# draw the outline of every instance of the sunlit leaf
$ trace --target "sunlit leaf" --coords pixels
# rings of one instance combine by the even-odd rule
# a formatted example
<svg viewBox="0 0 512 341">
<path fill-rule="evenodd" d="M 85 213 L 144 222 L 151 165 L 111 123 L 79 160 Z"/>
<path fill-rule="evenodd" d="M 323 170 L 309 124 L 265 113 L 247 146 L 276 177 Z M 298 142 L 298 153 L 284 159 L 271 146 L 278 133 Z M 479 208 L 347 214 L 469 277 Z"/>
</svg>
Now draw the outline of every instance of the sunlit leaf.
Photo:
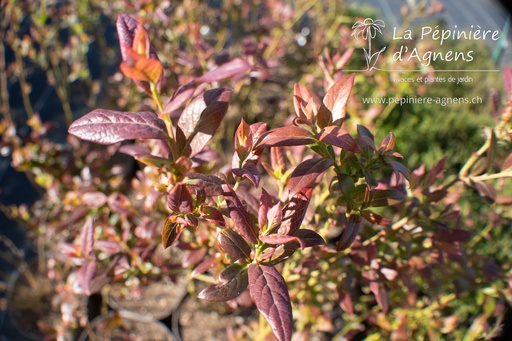
<svg viewBox="0 0 512 341">
<path fill-rule="evenodd" d="M 85 140 L 102 144 L 111 144 L 125 140 L 146 139 L 168 139 L 165 123 L 154 114 L 150 112 L 122 112 L 103 109 L 96 109 L 75 121 L 70 126 L 68 130 L 69 133 Z"/>
<path fill-rule="evenodd" d="M 178 126 L 182 131 L 187 140 L 185 146 L 183 147 L 182 154 L 191 157 L 200 152 L 209 142 L 219 127 L 223 118 L 227 111 L 232 90 L 219 88 L 207 91 L 197 97 L 185 108 L 178 121 Z"/>
<path fill-rule="evenodd" d="M 246 61 L 240 58 L 237 58 L 223 64 L 214 70 L 210 71 L 197 79 L 197 81 L 206 83 L 215 82 L 228 78 L 235 76 L 244 74 L 252 68 Z"/>
<path fill-rule="evenodd" d="M 335 163 L 332 159 L 322 158 L 316 158 L 304 161 L 295 168 L 292 173 L 288 182 L 288 188 L 291 195 L 292 195 L 302 190 L 303 188 L 310 187 L 320 175 L 321 175 L 330 167 Z"/>
<path fill-rule="evenodd" d="M 181 234 L 183 229 L 182 225 L 175 222 L 175 217 L 171 215 L 166 220 L 162 232 L 162 242 L 164 249 L 168 248 L 176 242 L 179 238 Z"/>
<path fill-rule="evenodd" d="M 243 258 L 250 261 L 251 248 L 247 243 L 238 233 L 231 229 L 224 229 L 219 232 L 217 239 L 220 245 L 230 256 L 236 260 Z"/>
<path fill-rule="evenodd" d="M 83 227 L 80 240 L 80 244 L 81 252 L 84 257 L 89 257 L 93 255 L 94 241 L 94 221 L 92 217 L 89 217 L 85 223 Z"/>
<path fill-rule="evenodd" d="M 340 127 L 343 123 L 346 116 L 346 106 L 354 83 L 355 75 L 351 74 L 347 76 L 344 76 L 331 86 L 331 87 L 327 92 L 323 99 L 323 105 L 320 106 L 317 117 L 318 126 L 322 128 L 333 125 Z"/>
<path fill-rule="evenodd" d="M 312 188 L 307 187 L 302 189 L 297 193 L 292 196 L 283 211 L 283 216 L 281 224 L 278 230 L 278 234 L 282 234 L 285 235 L 289 234 L 293 234 L 299 229 L 306 214 L 309 203 L 311 198 L 312 192 Z"/>
<path fill-rule="evenodd" d="M 235 193 L 227 184 L 222 185 L 224 199 L 226 200 L 227 206 L 230 214 L 230 218 L 232 219 L 239 234 L 252 244 L 257 244 L 257 238 L 258 234 L 256 225 L 252 220 L 249 214 L 238 198 Z"/>
<path fill-rule="evenodd" d="M 288 289 L 284 280 L 280 273 L 273 267 L 259 264 L 251 264 L 248 271 L 249 287 L 250 293 L 257 308 L 267 321 L 271 327 L 274 334 L 279 341 L 291 341 L 293 323 L 292 314 L 292 309 Z"/>
<path fill-rule="evenodd" d="M 311 133 L 304 129 L 297 126 L 287 126 L 285 127 L 277 128 L 269 131 L 262 135 L 257 143 L 256 142 L 255 148 L 275 147 L 280 146 L 289 146 L 306 145 L 314 143 L 315 141 Z"/>
<path fill-rule="evenodd" d="M 256 166 L 253 162 L 248 162 L 244 164 L 242 168 L 238 168 L 232 169 L 232 173 L 236 176 L 238 177 L 245 178 L 252 182 L 253 185 L 257 187 L 259 186 L 260 178 L 260 174 Z"/>
<path fill-rule="evenodd" d="M 188 213 L 192 212 L 193 208 L 193 201 L 192 196 L 190 190 L 186 184 L 178 183 L 171 190 L 168 194 L 168 199 L 167 201 L 169 209 L 174 212 Z"/>
<path fill-rule="evenodd" d="M 327 144 L 333 145 L 352 152 L 355 153 L 359 153 L 361 149 L 356 141 L 345 129 L 335 126 L 327 126 L 319 132 L 316 136 L 317 139 Z"/>
<path fill-rule="evenodd" d="M 248 274 L 247 267 L 244 265 L 235 263 L 227 267 L 221 272 L 220 277 L 221 282 L 218 284 L 208 286 L 198 294 L 199 298 L 207 301 L 216 302 L 224 302 L 235 298 L 241 294 L 248 286 Z"/>
</svg>

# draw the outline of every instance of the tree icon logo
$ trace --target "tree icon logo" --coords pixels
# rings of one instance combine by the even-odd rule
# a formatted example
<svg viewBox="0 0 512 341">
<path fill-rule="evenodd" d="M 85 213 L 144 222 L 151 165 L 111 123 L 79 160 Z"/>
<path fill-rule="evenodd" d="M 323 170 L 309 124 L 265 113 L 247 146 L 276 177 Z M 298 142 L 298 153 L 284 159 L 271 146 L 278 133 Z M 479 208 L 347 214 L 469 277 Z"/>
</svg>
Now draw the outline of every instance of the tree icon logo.
<svg viewBox="0 0 512 341">
<path fill-rule="evenodd" d="M 378 51 L 372 54 L 372 39 L 374 39 L 377 33 L 382 34 L 381 28 L 385 27 L 385 23 L 381 20 L 374 20 L 371 18 L 367 18 L 363 21 L 357 21 L 352 27 L 352 35 L 358 40 L 360 35 L 363 40 L 367 40 L 368 44 L 368 50 L 365 48 L 363 48 L 367 65 L 367 70 L 371 70 L 376 69 L 375 65 L 380 55 L 387 47 L 383 47 L 380 51 Z"/>
</svg>

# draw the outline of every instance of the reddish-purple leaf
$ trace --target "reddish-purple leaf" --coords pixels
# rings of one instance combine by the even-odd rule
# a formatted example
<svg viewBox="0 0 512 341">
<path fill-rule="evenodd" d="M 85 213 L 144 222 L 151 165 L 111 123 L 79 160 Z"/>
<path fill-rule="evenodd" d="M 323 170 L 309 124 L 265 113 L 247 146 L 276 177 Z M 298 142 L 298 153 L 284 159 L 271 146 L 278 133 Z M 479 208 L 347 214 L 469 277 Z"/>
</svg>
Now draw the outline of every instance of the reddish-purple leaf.
<svg viewBox="0 0 512 341">
<path fill-rule="evenodd" d="M 80 246 L 82 255 L 87 258 L 93 255 L 94 241 L 94 222 L 92 217 L 89 217 L 85 223 L 83 227 L 83 228 L 80 240 Z"/>
<path fill-rule="evenodd" d="M 207 91 L 197 97 L 185 108 L 178 121 L 178 126 L 182 131 L 187 140 L 186 144 L 182 150 L 182 154 L 190 157 L 200 152 L 209 142 L 219 127 L 223 118 L 227 111 L 232 90 L 219 88 Z"/>
<path fill-rule="evenodd" d="M 326 127 L 330 125 L 334 125 L 341 127 L 346 116 L 346 107 L 352 88 L 354 84 L 355 74 L 351 74 L 347 76 L 344 76 L 334 84 L 332 86 L 327 92 L 323 99 L 323 105 L 320 106 L 317 117 L 319 127 L 322 128 Z"/>
<path fill-rule="evenodd" d="M 490 183 L 477 181 L 479 182 L 473 182 L 472 184 L 479 194 L 482 197 L 490 204 L 494 203 L 496 199 L 496 191 L 494 187 Z"/>
<path fill-rule="evenodd" d="M 298 229 L 294 234 L 300 244 L 302 249 L 303 249 L 307 247 L 311 247 L 325 244 L 325 241 L 322 236 L 321 236 L 316 232 L 312 230 L 306 229 Z"/>
<path fill-rule="evenodd" d="M 252 220 L 249 214 L 238 198 L 233 190 L 227 185 L 223 184 L 222 186 L 224 199 L 225 199 L 230 214 L 230 218 L 232 219 L 239 234 L 252 244 L 257 244 L 257 239 L 258 233 L 257 228 L 255 224 Z"/>
<path fill-rule="evenodd" d="M 291 304 L 287 286 L 284 279 L 281 275 L 274 267 L 257 264 L 251 264 L 248 271 L 249 287 L 251 296 L 257 308 L 267 321 L 271 327 L 275 336 L 280 341 L 290 341 L 291 339 L 293 324 Z"/>
<path fill-rule="evenodd" d="M 336 245 L 336 250 L 341 251 L 346 249 L 351 246 L 357 236 L 359 232 L 361 218 L 353 214 L 349 218 L 346 226 L 339 240 Z"/>
<path fill-rule="evenodd" d="M 371 291 L 374 295 L 376 299 L 377 303 L 384 313 L 388 312 L 389 306 L 388 299 L 388 295 L 383 285 L 376 281 L 372 281 L 369 283 L 369 287 Z"/>
<path fill-rule="evenodd" d="M 400 179 L 400 174 L 404 176 L 409 182 L 410 180 L 410 171 L 402 164 L 400 162 L 388 160 L 389 163 L 392 168 L 395 175 L 396 181 L 398 184 Z"/>
<path fill-rule="evenodd" d="M 289 146 L 306 145 L 314 143 L 315 141 L 311 133 L 304 129 L 297 126 L 287 126 L 285 127 L 277 128 L 269 131 L 262 135 L 256 144 L 254 149 L 259 148 L 257 149 L 268 147 L 285 146 Z"/>
<path fill-rule="evenodd" d="M 242 117 L 241 122 L 235 133 L 234 144 L 235 150 L 239 158 L 242 162 L 248 157 L 252 149 L 253 143 L 253 139 L 252 132 L 249 125 L 245 121 Z M 239 165 L 234 165 L 235 169 L 239 167 Z"/>
<path fill-rule="evenodd" d="M 291 198 L 286 206 L 283 211 L 283 216 L 282 221 L 277 233 L 284 235 L 293 234 L 299 229 L 306 214 L 309 203 L 312 193 L 312 188 L 303 188 Z"/>
<path fill-rule="evenodd" d="M 386 226 L 390 224 L 391 224 L 391 220 L 382 216 L 379 215 L 371 211 L 367 210 L 366 210 L 362 212 L 362 216 L 368 221 L 373 224 L 381 226 Z"/>
<path fill-rule="evenodd" d="M 250 260 L 251 248 L 243 238 L 235 231 L 231 229 L 225 229 L 221 230 L 217 237 L 217 239 L 220 245 L 230 256 L 236 260 L 243 259 Z"/>
<path fill-rule="evenodd" d="M 337 126 L 329 126 L 321 130 L 316 136 L 317 139 L 327 144 L 333 145 L 352 152 L 354 153 L 358 153 L 361 151 L 360 147 L 354 138 L 344 129 Z"/>
<path fill-rule="evenodd" d="M 166 220 L 162 232 L 162 242 L 164 249 L 168 248 L 176 242 L 179 238 L 181 234 L 183 229 L 182 225 L 175 222 L 176 219 L 175 216 L 170 215 Z"/>
<path fill-rule="evenodd" d="M 204 257 L 207 253 L 207 249 L 204 247 L 199 247 L 201 248 L 197 248 L 189 250 L 186 253 L 183 257 L 181 264 L 184 267 L 189 267 L 193 266 L 197 264 L 202 261 Z"/>
<path fill-rule="evenodd" d="M 193 81 L 178 88 L 164 108 L 163 113 L 167 115 L 172 115 L 176 111 L 182 107 L 194 94 L 197 88 L 195 82 Z"/>
<path fill-rule="evenodd" d="M 77 276 L 78 281 L 85 295 L 90 295 L 92 294 L 90 285 L 96 273 L 97 269 L 97 264 L 96 259 L 92 261 L 87 261 L 82 265 L 78 271 Z"/>
<path fill-rule="evenodd" d="M 337 290 L 339 301 L 340 306 L 343 311 L 349 314 L 354 314 L 354 310 L 353 303 L 351 299 L 350 294 L 342 289 L 340 285 Z"/>
<path fill-rule="evenodd" d="M 218 284 L 208 286 L 198 294 L 199 298 L 207 301 L 216 302 L 224 302 L 235 298 L 241 294 L 248 286 L 248 274 L 247 267 L 244 265 L 235 263 L 227 267 L 221 272 L 220 277 L 221 282 Z"/>
<path fill-rule="evenodd" d="M 200 77 L 197 81 L 206 83 L 215 82 L 245 73 L 251 69 L 251 65 L 241 58 L 237 58 L 223 64 L 217 68 L 207 73 Z"/>
<path fill-rule="evenodd" d="M 102 144 L 111 144 L 125 140 L 146 139 L 164 139 L 168 138 L 166 127 L 164 122 L 157 117 L 154 113 L 148 112 L 122 112 L 103 109 L 96 109 L 77 120 L 72 123 L 68 130 L 69 133 L 85 140 Z"/>
<path fill-rule="evenodd" d="M 219 226 L 225 226 L 225 222 L 224 217 L 221 212 L 217 209 L 209 206 L 202 205 L 200 208 L 200 213 L 202 217 Z"/>
<path fill-rule="evenodd" d="M 260 228 L 260 232 L 262 232 L 262 229 L 267 225 L 268 221 L 267 213 L 273 205 L 273 201 L 272 198 L 265 189 L 262 188 L 262 192 L 260 198 L 260 203 L 258 215 L 258 223 Z"/>
<path fill-rule="evenodd" d="M 268 235 L 260 236 L 260 240 L 265 243 L 272 245 L 277 245 L 284 244 L 292 242 L 299 242 L 297 237 L 296 237 L 292 235 L 270 234 Z"/>
<path fill-rule="evenodd" d="M 314 99 L 307 87 L 301 84 L 296 83 L 294 86 L 294 95 L 293 102 L 295 111 L 297 116 L 305 123 L 313 119 L 312 115 L 307 116 L 307 112 L 304 111 L 310 101 L 313 101 Z"/>
<path fill-rule="evenodd" d="M 203 189 L 208 197 L 222 195 L 223 193 L 222 186 L 225 182 L 218 177 L 214 175 L 205 174 L 197 173 L 187 173 L 187 177 L 191 180 L 187 183 L 191 186 L 194 186 Z"/>
<path fill-rule="evenodd" d="M 125 14 L 120 14 L 117 19 L 116 26 L 119 38 L 120 44 L 121 54 L 124 62 L 129 58 L 128 54 L 127 49 L 133 47 L 134 39 L 137 31 L 139 27 L 138 21 L 129 16 Z M 149 82 L 146 81 L 134 80 L 135 83 L 147 93 L 151 95 L 151 91 L 150 87 Z M 149 45 L 149 58 L 154 60 L 160 61 L 155 50 L 152 45 L 149 44 L 149 40 L 145 43 Z M 158 89 L 159 89 L 163 80 L 163 72 L 156 83 Z"/>
<path fill-rule="evenodd" d="M 186 184 L 178 183 L 171 190 L 168 194 L 168 199 L 167 201 L 169 209 L 174 212 L 188 213 L 192 212 L 193 208 L 193 201 L 192 196 L 190 190 Z"/>
<path fill-rule="evenodd" d="M 288 182 L 288 188 L 291 195 L 295 194 L 304 188 L 309 187 L 314 183 L 318 176 L 322 174 L 330 167 L 335 163 L 332 159 L 322 158 L 316 158 L 304 161 L 295 168 L 292 173 Z"/>
<path fill-rule="evenodd" d="M 253 185 L 257 187 L 259 186 L 260 178 L 260 174 L 255 164 L 251 162 L 246 162 L 243 166 L 242 168 L 238 168 L 232 169 L 232 172 L 235 176 L 245 178 L 252 182 Z"/>
<path fill-rule="evenodd" d="M 209 257 L 203 261 L 194 268 L 190 274 L 191 278 L 195 278 L 199 275 L 211 269 L 216 266 L 219 262 L 219 258 L 213 257 Z"/>
</svg>

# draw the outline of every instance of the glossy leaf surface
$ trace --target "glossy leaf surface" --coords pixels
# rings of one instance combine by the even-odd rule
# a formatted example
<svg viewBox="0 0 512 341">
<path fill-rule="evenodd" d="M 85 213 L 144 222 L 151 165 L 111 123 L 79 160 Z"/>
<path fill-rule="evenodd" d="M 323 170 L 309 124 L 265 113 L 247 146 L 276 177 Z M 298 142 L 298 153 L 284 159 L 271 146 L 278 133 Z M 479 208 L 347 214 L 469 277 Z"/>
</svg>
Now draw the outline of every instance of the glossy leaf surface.
<svg viewBox="0 0 512 341">
<path fill-rule="evenodd" d="M 246 266 L 236 263 L 227 267 L 221 272 L 220 277 L 221 283 L 214 285 L 210 285 L 200 292 L 198 296 L 201 299 L 213 302 L 224 302 L 235 298 L 241 294 L 248 286 L 248 274 Z"/>
<path fill-rule="evenodd" d="M 83 140 L 104 144 L 112 144 L 126 140 L 145 139 L 164 139 L 168 138 L 165 123 L 154 114 L 150 112 L 122 112 L 103 109 L 96 109 L 75 121 L 70 126 L 68 130 L 69 133 L 78 137 Z"/>
<path fill-rule="evenodd" d="M 257 308 L 267 321 L 271 327 L 275 336 L 280 341 L 290 341 L 291 339 L 293 322 L 292 317 L 292 309 L 288 289 L 283 277 L 274 267 L 258 264 L 251 264 L 248 271 L 249 285 L 250 293 Z"/>
</svg>

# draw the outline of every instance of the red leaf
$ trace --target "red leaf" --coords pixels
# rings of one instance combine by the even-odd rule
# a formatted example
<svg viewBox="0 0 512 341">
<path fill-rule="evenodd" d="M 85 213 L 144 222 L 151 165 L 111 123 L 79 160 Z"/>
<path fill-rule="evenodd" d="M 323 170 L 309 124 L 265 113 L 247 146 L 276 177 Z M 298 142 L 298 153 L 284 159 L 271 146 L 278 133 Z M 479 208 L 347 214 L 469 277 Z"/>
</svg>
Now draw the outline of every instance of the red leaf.
<svg viewBox="0 0 512 341">
<path fill-rule="evenodd" d="M 298 229 L 294 234 L 295 238 L 296 236 L 302 248 L 303 249 L 307 247 L 311 247 L 325 244 L 325 241 L 322 236 L 321 236 L 316 232 L 312 230 L 306 229 Z"/>
<path fill-rule="evenodd" d="M 219 258 L 211 257 L 209 257 L 196 266 L 192 271 L 190 275 L 191 279 L 195 278 L 199 275 L 215 267 L 219 262 Z"/>
<path fill-rule="evenodd" d="M 242 168 L 238 168 L 232 169 L 232 172 L 235 176 L 245 178 L 252 182 L 253 185 L 257 187 L 259 186 L 260 178 L 260 174 L 256 166 L 252 162 L 248 162 L 244 164 Z"/>
<path fill-rule="evenodd" d="M 220 88 L 207 91 L 197 97 L 185 108 L 178 121 L 178 126 L 182 131 L 187 140 L 186 144 L 183 148 L 182 154 L 191 157 L 201 151 L 209 142 L 219 127 L 223 118 L 227 111 L 232 90 Z"/>
<path fill-rule="evenodd" d="M 261 230 L 267 225 L 268 221 L 267 212 L 274 206 L 272 198 L 265 189 L 262 188 L 262 192 L 260 198 L 260 203 L 258 215 L 258 223 L 260 228 L 260 232 L 264 232 Z"/>
<path fill-rule="evenodd" d="M 346 106 L 354 83 L 355 75 L 351 74 L 343 77 L 334 84 L 332 86 L 327 92 L 323 99 L 323 105 L 321 105 L 317 116 L 318 126 L 321 128 L 331 125 L 335 125 L 341 127 L 346 116 Z"/>
<path fill-rule="evenodd" d="M 496 199 L 496 191 L 494 187 L 490 184 L 486 182 L 473 182 L 472 185 L 477 191 L 481 197 L 482 197 L 490 204 L 494 203 Z"/>
<path fill-rule="evenodd" d="M 315 99 L 306 86 L 296 83 L 294 86 L 294 95 L 293 102 L 295 111 L 297 116 L 305 123 L 311 122 L 313 119 L 311 111 L 305 110 L 309 103 L 315 101 Z"/>
<path fill-rule="evenodd" d="M 389 163 L 392 168 L 396 178 L 396 182 L 399 183 L 400 178 L 400 174 L 404 176 L 409 182 L 410 180 L 410 171 L 402 164 L 400 162 L 388 160 Z"/>
<path fill-rule="evenodd" d="M 336 245 L 336 250 L 341 251 L 346 249 L 351 246 L 357 236 L 359 232 L 361 218 L 353 214 L 349 218 L 346 226 L 339 240 Z"/>
<path fill-rule="evenodd" d="M 259 148 L 282 146 L 289 146 L 306 145 L 314 143 L 315 141 L 311 133 L 304 129 L 297 126 L 287 126 L 285 127 L 277 128 L 269 131 L 262 135 L 256 144 L 254 148 Z"/>
<path fill-rule="evenodd" d="M 217 239 L 220 245 L 230 256 L 236 260 L 243 259 L 250 260 L 251 250 L 250 246 L 246 242 L 238 233 L 231 229 L 224 229 L 218 234 Z"/>
<path fill-rule="evenodd" d="M 132 49 L 134 44 L 134 40 L 136 33 L 139 28 L 139 22 L 126 14 L 120 14 L 117 19 L 116 26 L 119 38 L 120 43 L 121 53 L 123 61 L 127 61 L 129 57 L 128 54 L 127 49 Z M 146 39 L 146 50 L 149 44 L 149 58 L 160 62 L 158 57 L 156 51 L 150 43 L 146 33 L 145 35 Z M 151 95 L 151 91 L 149 83 L 146 81 L 138 80 L 134 80 L 135 83 L 147 93 Z M 159 89 L 163 80 L 163 71 L 156 83 L 157 85 L 157 89 Z M 144 28 L 140 25 L 141 29 Z"/>
<path fill-rule="evenodd" d="M 245 265 L 237 264 L 236 263 L 229 266 L 222 271 L 220 275 L 221 283 L 214 285 L 209 285 L 197 295 L 199 298 L 207 301 L 216 302 L 224 302 L 235 298 L 241 294 L 248 286 L 248 273 Z"/>
<path fill-rule="evenodd" d="M 175 222 L 176 219 L 175 216 L 170 215 L 165 222 L 162 232 L 162 242 L 164 249 L 168 248 L 176 242 L 179 238 L 181 234 L 183 229 L 182 225 Z"/>
<path fill-rule="evenodd" d="M 214 175 L 203 174 L 199 173 L 187 173 L 187 177 L 192 180 L 188 181 L 189 186 L 195 186 L 203 189 L 208 197 L 222 195 L 223 193 L 222 185 L 224 184 L 224 181 Z"/>
<path fill-rule="evenodd" d="M 291 198 L 286 206 L 283 211 L 283 216 L 282 220 L 281 225 L 278 230 L 278 234 L 286 235 L 295 233 L 299 229 L 306 214 L 309 203 L 312 193 L 312 188 L 303 188 Z"/>
<path fill-rule="evenodd" d="M 224 198 L 227 204 L 228 209 L 230 213 L 230 218 L 232 219 L 239 234 L 252 244 L 257 244 L 257 238 L 258 234 L 256 226 L 252 220 L 249 214 L 238 198 L 233 190 L 227 185 L 223 184 L 222 186 Z"/>
<path fill-rule="evenodd" d="M 260 240 L 265 243 L 272 245 L 277 245 L 284 244 L 292 242 L 298 242 L 298 238 L 292 235 L 272 234 L 268 234 L 270 235 L 260 236 Z"/>
<path fill-rule="evenodd" d="M 362 212 L 362 216 L 368 221 L 373 224 L 381 226 L 386 226 L 391 224 L 391 220 L 368 210 L 366 210 Z"/>
<path fill-rule="evenodd" d="M 224 218 L 222 214 L 218 209 L 211 207 L 203 205 L 200 208 L 200 212 L 202 217 L 210 221 L 219 226 L 225 226 L 225 222 Z"/>
<path fill-rule="evenodd" d="M 92 256 L 93 254 L 94 242 L 94 225 L 93 218 L 89 217 L 85 223 L 83 227 L 82 233 L 81 235 L 80 242 L 81 252 L 83 256 L 87 258 Z"/>
<path fill-rule="evenodd" d="M 121 63 L 120 68 L 122 72 L 126 77 L 130 78 L 135 81 L 143 81 L 156 83 L 163 75 L 163 67 L 162 63 L 158 60 L 150 59 L 139 55 L 135 53 L 131 49 L 127 49 L 126 52 L 131 55 L 131 63 L 125 62 Z"/>
<path fill-rule="evenodd" d="M 337 291 L 338 293 L 340 306 L 343 311 L 349 314 L 354 314 L 353 302 L 352 301 L 349 293 L 344 291 L 340 286 Z"/>
<path fill-rule="evenodd" d="M 170 115 L 177 110 L 182 106 L 193 96 L 196 89 L 195 82 L 191 82 L 178 88 L 164 108 L 163 113 L 167 115 Z"/>
<path fill-rule="evenodd" d="M 168 139 L 165 123 L 154 114 L 150 112 L 122 112 L 103 109 L 96 109 L 77 120 L 72 123 L 68 130 L 69 133 L 78 137 L 81 139 L 102 144 L 111 144 L 125 140 L 146 139 Z"/>
<path fill-rule="evenodd" d="M 235 150 L 239 158 L 242 162 L 246 159 L 251 151 L 253 144 L 253 139 L 252 132 L 249 125 L 242 118 L 240 123 L 236 131 L 235 136 L 234 142 Z M 234 167 L 238 168 L 240 166 L 235 164 Z"/>
<path fill-rule="evenodd" d="M 331 145 L 336 146 L 354 153 L 358 153 L 362 150 L 356 141 L 345 129 L 335 126 L 328 126 L 321 130 L 316 136 L 317 139 L 323 142 Z"/>
<path fill-rule="evenodd" d="M 168 195 L 168 199 L 167 201 L 169 209 L 174 212 L 188 213 L 192 212 L 193 208 L 193 201 L 192 196 L 190 190 L 187 185 L 181 183 L 177 183 L 171 190 Z"/>
<path fill-rule="evenodd" d="M 307 187 L 311 187 L 311 186 L 317 178 L 319 176 L 335 163 L 332 159 L 323 158 L 310 159 L 303 162 L 296 167 L 292 173 L 288 182 L 288 188 L 291 195 L 292 195 Z"/>
<path fill-rule="evenodd" d="M 293 323 L 292 314 L 292 309 L 287 286 L 284 279 L 281 275 L 274 267 L 257 264 L 251 264 L 248 271 L 249 287 L 250 293 L 252 298 L 255 303 L 257 308 L 267 321 L 271 327 L 275 336 L 280 341 L 291 341 Z"/>
<path fill-rule="evenodd" d="M 207 73 L 200 77 L 197 81 L 202 82 L 208 83 L 215 82 L 238 75 L 243 74 L 250 70 L 252 67 L 246 61 L 239 58 L 237 58 L 223 64 L 217 68 Z"/>
<path fill-rule="evenodd" d="M 369 284 L 369 287 L 371 291 L 374 295 L 376 299 L 377 303 L 384 313 L 388 312 L 389 306 L 388 299 L 388 295 L 384 287 L 379 283 L 375 281 L 371 281 Z"/>
<path fill-rule="evenodd" d="M 96 260 L 92 261 L 86 261 L 81 267 L 78 271 L 77 276 L 78 281 L 82 289 L 86 295 L 90 295 L 94 292 L 91 292 L 91 283 L 96 273 L 97 269 L 97 265 Z"/>
</svg>

